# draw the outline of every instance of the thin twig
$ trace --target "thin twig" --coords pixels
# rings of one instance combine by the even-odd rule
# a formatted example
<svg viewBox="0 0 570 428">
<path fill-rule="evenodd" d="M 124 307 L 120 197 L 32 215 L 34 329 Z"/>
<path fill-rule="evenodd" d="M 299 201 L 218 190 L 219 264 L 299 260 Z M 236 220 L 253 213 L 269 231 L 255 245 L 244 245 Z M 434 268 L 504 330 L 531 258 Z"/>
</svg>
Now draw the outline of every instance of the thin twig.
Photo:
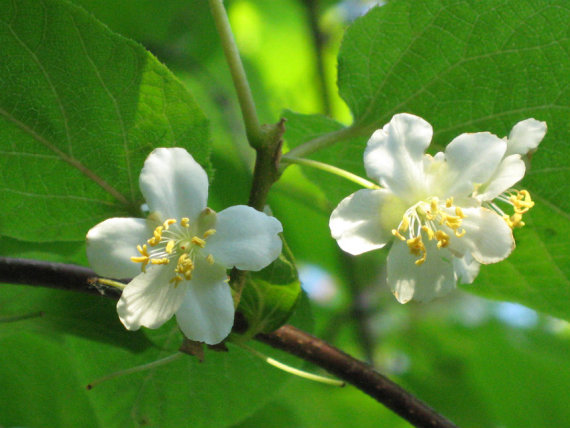
<svg viewBox="0 0 570 428">
<path fill-rule="evenodd" d="M 418 427 L 449 428 L 455 427 L 452 423 L 402 388 L 377 372 L 367 364 L 357 360 L 323 341 L 288 324 L 271 333 L 258 335 L 257 339 L 266 343 L 275 348 L 281 349 L 317 365 L 358 388 Z M 34 260 L 0 257 L 0 283 L 24 284 L 69 290 L 92 294 L 101 294 L 94 286 L 98 279 L 97 275 L 89 269 L 78 266 Z M 105 297 L 117 299 L 120 295 L 112 289 L 104 292 Z"/>
</svg>

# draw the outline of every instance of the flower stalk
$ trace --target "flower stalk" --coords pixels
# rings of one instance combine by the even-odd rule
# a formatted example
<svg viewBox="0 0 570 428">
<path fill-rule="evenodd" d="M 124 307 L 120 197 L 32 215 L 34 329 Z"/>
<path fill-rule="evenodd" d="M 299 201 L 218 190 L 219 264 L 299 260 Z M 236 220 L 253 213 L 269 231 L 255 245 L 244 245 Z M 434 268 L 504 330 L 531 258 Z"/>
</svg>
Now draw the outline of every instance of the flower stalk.
<svg viewBox="0 0 570 428">
<path fill-rule="evenodd" d="M 328 164 L 313 160 L 303 158 L 287 157 L 288 162 L 300 165 L 307 166 L 318 169 L 339 176 L 355 183 L 365 188 L 372 189 L 380 189 L 380 186 L 355 174 L 349 172 L 343 169 Z"/>
</svg>

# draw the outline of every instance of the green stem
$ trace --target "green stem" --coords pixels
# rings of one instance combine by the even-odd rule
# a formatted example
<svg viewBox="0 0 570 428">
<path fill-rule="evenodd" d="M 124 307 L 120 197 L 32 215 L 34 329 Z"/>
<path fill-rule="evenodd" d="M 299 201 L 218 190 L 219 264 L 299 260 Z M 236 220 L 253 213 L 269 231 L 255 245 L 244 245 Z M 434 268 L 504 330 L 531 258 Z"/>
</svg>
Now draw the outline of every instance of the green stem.
<svg viewBox="0 0 570 428">
<path fill-rule="evenodd" d="M 277 368 L 286 372 L 302 378 L 333 386 L 344 387 L 346 382 L 306 372 L 287 365 L 267 356 L 260 352 L 242 343 L 234 342 L 233 343 L 269 364 Z"/>
<path fill-rule="evenodd" d="M 369 189 L 380 189 L 381 187 L 361 177 L 340 168 L 324 163 L 308 159 L 287 156 L 287 162 L 311 167 L 325 171 L 332 174 L 337 175 L 362 186 Z"/>
<path fill-rule="evenodd" d="M 90 390 L 97 385 L 102 383 L 106 381 L 120 376 L 130 374 L 155 368 L 169 363 L 179 358 L 184 355 L 179 352 L 178 353 L 171 355 L 159 360 L 146 364 L 138 366 L 112 373 L 96 380 L 92 382 L 87 385 L 87 389 Z"/>
<path fill-rule="evenodd" d="M 296 158 L 303 157 L 322 149 L 330 146 L 340 141 L 355 137 L 362 135 L 362 130 L 351 126 L 319 136 L 294 148 L 285 154 L 283 156 L 281 160 L 281 171 L 287 166 L 290 158 Z"/>
<path fill-rule="evenodd" d="M 239 53 L 231 28 L 227 14 L 222 0 L 209 0 L 211 12 L 214 19 L 217 30 L 219 34 L 224 52 L 231 74 L 234 86 L 236 90 L 249 143 L 254 148 L 259 147 L 263 141 L 263 136 L 255 105 L 244 68 Z"/>
</svg>

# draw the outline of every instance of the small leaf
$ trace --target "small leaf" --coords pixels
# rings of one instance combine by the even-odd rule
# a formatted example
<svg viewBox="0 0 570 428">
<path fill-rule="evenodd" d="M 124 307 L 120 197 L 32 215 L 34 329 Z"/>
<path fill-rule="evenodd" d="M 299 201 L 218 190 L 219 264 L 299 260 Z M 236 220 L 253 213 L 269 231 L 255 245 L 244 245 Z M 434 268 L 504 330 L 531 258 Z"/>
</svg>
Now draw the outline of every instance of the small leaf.
<svg viewBox="0 0 570 428">
<path fill-rule="evenodd" d="M 291 252 L 284 241 L 283 253 L 272 263 L 261 271 L 248 273 L 248 277 L 237 309 L 247 320 L 247 331 L 246 335 L 251 337 L 260 332 L 270 332 L 275 330 L 285 323 L 291 316 L 296 306 L 301 293 L 301 288 L 296 267 Z"/>
</svg>

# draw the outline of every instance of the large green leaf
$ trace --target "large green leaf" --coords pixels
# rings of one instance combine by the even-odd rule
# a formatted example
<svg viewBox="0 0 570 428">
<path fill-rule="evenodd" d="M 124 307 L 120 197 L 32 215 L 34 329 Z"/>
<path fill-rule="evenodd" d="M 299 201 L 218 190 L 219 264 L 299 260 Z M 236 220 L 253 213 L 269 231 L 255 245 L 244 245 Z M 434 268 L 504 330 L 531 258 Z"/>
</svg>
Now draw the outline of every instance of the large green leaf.
<svg viewBox="0 0 570 428">
<path fill-rule="evenodd" d="M 238 422 L 265 404 L 290 376 L 266 364 L 257 358 L 230 343 L 228 352 L 206 351 L 204 362 L 200 363 L 196 358 L 184 355 L 175 362 L 150 370 L 110 380 L 88 391 L 85 386 L 94 380 L 114 372 L 158 360 L 175 353 L 183 340 L 174 320 L 158 330 L 129 332 L 119 323 L 112 300 L 63 291 L 19 286 L 0 285 L 0 346 L 3 350 L 0 367 L 0 426 L 42 426 L 73 427 L 78 426 L 101 427 L 162 426 L 223 427 Z M 300 305 L 292 321 L 304 329 L 311 329 L 311 320 L 306 302 Z M 300 365 L 295 358 L 254 342 L 257 349 L 289 364 Z"/>
<path fill-rule="evenodd" d="M 3 51 L 0 61 L 0 161 L 2 212 L 0 231 L 2 235 L 31 241 L 82 240 L 90 227 L 107 217 L 137 213 L 141 200 L 138 188 L 138 176 L 144 159 L 155 146 L 183 146 L 203 165 L 208 167 L 209 144 L 206 120 L 193 99 L 171 73 L 139 45 L 113 33 L 79 8 L 60 0 L 18 0 L 13 2 L 5 2 L 0 10 L 0 41 Z"/>
<path fill-rule="evenodd" d="M 362 156 L 367 139 L 375 129 L 382 127 L 396 113 L 406 111 L 425 117 L 434 127 L 434 146 L 440 149 L 462 132 L 490 131 L 502 137 L 520 120 L 531 117 L 546 121 L 550 130 L 535 156 L 523 185 L 529 190 L 538 204 L 529 214 L 526 229 L 514 231 L 519 245 L 508 261 L 484 268 L 474 285 L 465 288 L 492 298 L 515 301 L 559 317 L 570 319 L 570 248 L 563 238 L 568 234 L 570 200 L 565 196 L 570 178 L 567 160 L 570 156 L 570 130 L 567 124 L 567 112 L 570 105 L 570 41 L 568 37 L 569 5 L 566 1 L 524 0 L 491 1 L 431 0 L 423 2 L 403 0 L 390 2 L 359 19 L 347 30 L 339 56 L 339 90 L 355 116 L 348 135 L 361 137 L 340 142 L 312 155 L 315 159 L 327 161 L 362 175 Z M 288 130 L 294 136 L 287 140 L 291 147 L 344 128 L 323 118 L 289 114 Z M 318 173 L 306 171 L 314 179 L 334 205 L 340 199 L 336 179 L 319 178 Z"/>
</svg>

